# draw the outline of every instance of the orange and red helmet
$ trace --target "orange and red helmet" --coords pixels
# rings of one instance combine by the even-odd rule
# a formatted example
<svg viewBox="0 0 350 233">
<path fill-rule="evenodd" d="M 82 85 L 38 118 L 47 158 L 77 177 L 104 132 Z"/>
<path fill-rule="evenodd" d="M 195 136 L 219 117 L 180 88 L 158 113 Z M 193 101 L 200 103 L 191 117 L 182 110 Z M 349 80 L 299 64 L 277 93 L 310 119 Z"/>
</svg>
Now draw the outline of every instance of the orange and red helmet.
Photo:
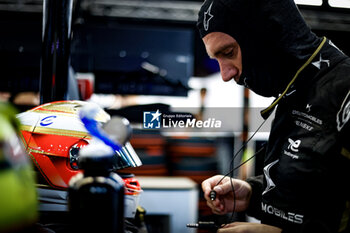
<svg viewBox="0 0 350 233">
<path fill-rule="evenodd" d="M 79 149 L 86 146 L 92 138 L 87 131 L 79 117 L 79 110 L 88 103 L 83 101 L 59 101 L 45 104 L 44 104 L 17 115 L 22 124 L 21 133 L 21 138 L 27 151 L 36 167 L 49 186 L 59 189 L 67 189 L 70 178 L 80 172 L 77 162 Z M 122 155 L 116 154 L 124 158 L 124 164 L 122 160 L 122 167 L 138 166 L 142 163 L 128 163 L 128 158 L 140 161 L 138 157 L 128 142 L 123 149 Z M 102 125 L 110 120 L 110 116 L 101 107 L 94 119 Z"/>
</svg>

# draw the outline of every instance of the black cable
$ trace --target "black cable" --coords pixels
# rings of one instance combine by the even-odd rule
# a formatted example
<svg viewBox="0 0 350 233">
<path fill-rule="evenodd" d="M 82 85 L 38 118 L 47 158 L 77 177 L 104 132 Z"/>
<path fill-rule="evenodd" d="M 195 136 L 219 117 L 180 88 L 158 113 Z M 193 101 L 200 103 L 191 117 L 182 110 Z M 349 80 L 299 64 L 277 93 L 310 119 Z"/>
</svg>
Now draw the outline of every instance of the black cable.
<svg viewBox="0 0 350 233">
<path fill-rule="evenodd" d="M 236 170 L 248 162 L 255 157 L 256 157 L 256 155 L 260 153 L 263 149 L 265 149 L 264 145 L 263 147 L 262 147 L 253 155 L 249 158 L 247 159 L 239 165 L 232 170 L 234 171 Z"/>
<path fill-rule="evenodd" d="M 259 149 L 256 153 L 246 160 L 238 165 L 238 166 L 234 167 L 234 160 L 244 147 L 248 146 L 247 145 L 250 141 L 256 134 L 261 128 L 267 120 L 269 118 L 266 118 L 260 125 L 247 141 L 241 146 L 239 150 L 235 153 L 230 162 L 230 171 L 223 176 L 215 186 L 219 185 L 225 177 L 229 176 L 230 178 L 231 189 L 233 193 L 233 204 L 234 204 L 230 222 L 232 222 L 234 217 L 236 206 L 236 198 L 235 189 L 233 183 L 234 171 L 236 170 L 245 164 L 252 159 L 264 149 L 264 146 Z M 187 227 L 191 227 L 200 228 L 204 227 L 207 228 L 215 225 L 217 227 L 214 222 L 209 222 L 211 223 L 201 224 L 187 224 Z M 216 199 L 216 193 L 213 189 L 210 193 L 210 198 L 212 201 Z M 224 224 L 219 227 L 222 227 L 226 225 L 227 224 Z"/>
<path fill-rule="evenodd" d="M 230 162 L 230 171 L 223 176 L 216 185 L 216 186 L 220 184 L 224 178 L 228 176 L 232 173 L 232 179 L 233 177 L 233 173 L 236 169 L 240 167 L 248 161 L 252 159 L 252 158 L 256 156 L 257 153 L 261 151 L 261 149 L 257 152 L 250 158 L 243 162 L 238 166 L 235 168 L 233 168 L 233 164 L 234 160 L 242 150 L 243 148 L 247 146 L 247 145 L 256 134 L 261 128 L 267 120 L 266 118 L 260 125 L 257 129 L 249 138 L 240 148 L 235 154 L 232 158 Z"/>
<path fill-rule="evenodd" d="M 233 169 L 230 178 L 231 189 L 233 193 L 233 201 L 234 199 L 233 205 L 233 209 L 231 215 L 230 222 L 232 222 L 233 221 L 236 207 L 236 198 L 235 189 L 233 183 L 233 174 L 234 170 Z M 233 164 L 232 165 L 233 167 Z"/>
<path fill-rule="evenodd" d="M 267 120 L 269 118 L 266 118 L 260 125 L 256 130 L 249 138 L 240 148 L 234 155 L 231 160 L 230 163 L 230 168 L 229 172 L 224 175 L 215 186 L 219 185 L 222 181 L 225 178 L 229 176 L 230 178 L 231 189 L 233 193 L 233 208 L 232 213 L 230 218 L 230 222 L 232 222 L 234 217 L 236 206 L 236 198 L 235 189 L 233 183 L 234 175 L 234 171 L 236 170 L 245 164 L 252 159 L 264 149 L 264 147 L 260 148 L 256 153 L 249 158 L 238 165 L 239 166 L 234 167 L 234 161 L 235 159 L 242 150 L 242 149 L 246 147 L 247 145 L 256 134 L 261 128 Z M 225 223 L 223 226 L 226 225 Z"/>
</svg>

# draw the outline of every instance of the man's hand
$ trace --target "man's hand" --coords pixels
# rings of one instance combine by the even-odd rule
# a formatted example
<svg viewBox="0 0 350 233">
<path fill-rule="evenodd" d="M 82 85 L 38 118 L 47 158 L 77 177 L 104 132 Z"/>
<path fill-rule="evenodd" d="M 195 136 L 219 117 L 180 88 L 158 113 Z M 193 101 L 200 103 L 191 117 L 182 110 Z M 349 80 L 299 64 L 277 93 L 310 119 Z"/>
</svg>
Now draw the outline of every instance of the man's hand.
<svg viewBox="0 0 350 233">
<path fill-rule="evenodd" d="M 233 198 L 232 185 L 231 187 L 230 177 L 225 177 L 218 185 L 218 182 L 222 179 L 223 175 L 216 175 L 202 182 L 202 187 L 204 194 L 205 199 L 207 200 L 207 204 L 212 210 L 214 214 L 222 215 L 233 211 L 234 202 Z M 234 187 L 236 199 L 236 207 L 235 211 L 239 212 L 246 210 L 249 204 L 250 199 L 252 190 L 251 186 L 247 182 L 240 180 L 236 179 L 232 179 L 232 183 Z M 214 190 L 216 193 L 216 200 L 211 200 L 209 195 L 211 190 Z"/>
<path fill-rule="evenodd" d="M 281 233 L 282 231 L 283 230 L 277 227 L 258 223 L 240 222 L 235 222 L 226 225 L 222 228 L 218 229 L 217 233 Z"/>
</svg>

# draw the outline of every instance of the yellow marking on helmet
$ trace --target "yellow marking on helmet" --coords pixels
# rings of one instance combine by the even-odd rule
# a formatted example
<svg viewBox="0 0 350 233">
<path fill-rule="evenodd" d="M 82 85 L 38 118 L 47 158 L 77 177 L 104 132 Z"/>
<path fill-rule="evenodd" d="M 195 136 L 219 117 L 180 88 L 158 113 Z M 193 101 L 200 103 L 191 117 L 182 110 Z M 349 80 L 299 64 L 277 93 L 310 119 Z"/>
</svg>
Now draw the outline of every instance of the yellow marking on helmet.
<svg viewBox="0 0 350 233">
<path fill-rule="evenodd" d="M 27 131 L 33 133 L 49 134 L 54 135 L 66 136 L 77 137 L 81 138 L 82 137 L 91 138 L 91 136 L 86 132 L 70 130 L 57 129 L 42 127 L 36 127 L 34 133 L 32 127 L 33 126 L 22 125 L 21 128 L 22 130 Z"/>
</svg>

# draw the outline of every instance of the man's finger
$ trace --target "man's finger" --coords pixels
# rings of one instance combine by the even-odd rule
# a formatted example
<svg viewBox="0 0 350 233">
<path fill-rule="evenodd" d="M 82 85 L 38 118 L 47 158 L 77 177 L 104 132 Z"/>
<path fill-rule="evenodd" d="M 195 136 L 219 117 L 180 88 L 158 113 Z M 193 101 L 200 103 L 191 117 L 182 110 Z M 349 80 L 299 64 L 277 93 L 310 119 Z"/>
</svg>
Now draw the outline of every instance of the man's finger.
<svg viewBox="0 0 350 233">
<path fill-rule="evenodd" d="M 218 209 L 219 209 L 223 210 L 224 208 L 222 202 L 218 200 L 213 201 L 209 200 L 207 200 L 207 204 L 210 208 L 215 209 L 213 208 Z"/>
<path fill-rule="evenodd" d="M 205 199 L 209 200 L 210 198 L 209 199 L 210 192 L 216 185 L 221 178 L 223 176 L 219 175 L 215 175 L 217 176 L 214 176 L 203 181 L 201 185 L 202 187 L 202 191 L 203 189 Z"/>
<path fill-rule="evenodd" d="M 233 228 L 219 228 L 217 231 L 217 233 L 233 233 L 238 232 Z"/>
<path fill-rule="evenodd" d="M 223 195 L 228 193 L 232 191 L 232 185 L 234 186 L 234 189 L 236 189 L 237 184 L 234 179 L 232 182 L 232 184 L 231 184 L 230 180 L 227 180 L 227 181 L 221 184 L 216 186 L 213 189 L 218 193 L 216 194 L 220 194 Z"/>
<path fill-rule="evenodd" d="M 209 193 L 212 189 L 210 182 L 207 180 L 206 180 L 202 182 L 202 189 L 204 193 L 209 195 Z"/>
<path fill-rule="evenodd" d="M 240 225 L 247 225 L 252 223 L 244 222 L 233 222 L 231 223 L 225 224 L 221 227 L 223 228 L 227 228 L 234 227 Z"/>
</svg>

